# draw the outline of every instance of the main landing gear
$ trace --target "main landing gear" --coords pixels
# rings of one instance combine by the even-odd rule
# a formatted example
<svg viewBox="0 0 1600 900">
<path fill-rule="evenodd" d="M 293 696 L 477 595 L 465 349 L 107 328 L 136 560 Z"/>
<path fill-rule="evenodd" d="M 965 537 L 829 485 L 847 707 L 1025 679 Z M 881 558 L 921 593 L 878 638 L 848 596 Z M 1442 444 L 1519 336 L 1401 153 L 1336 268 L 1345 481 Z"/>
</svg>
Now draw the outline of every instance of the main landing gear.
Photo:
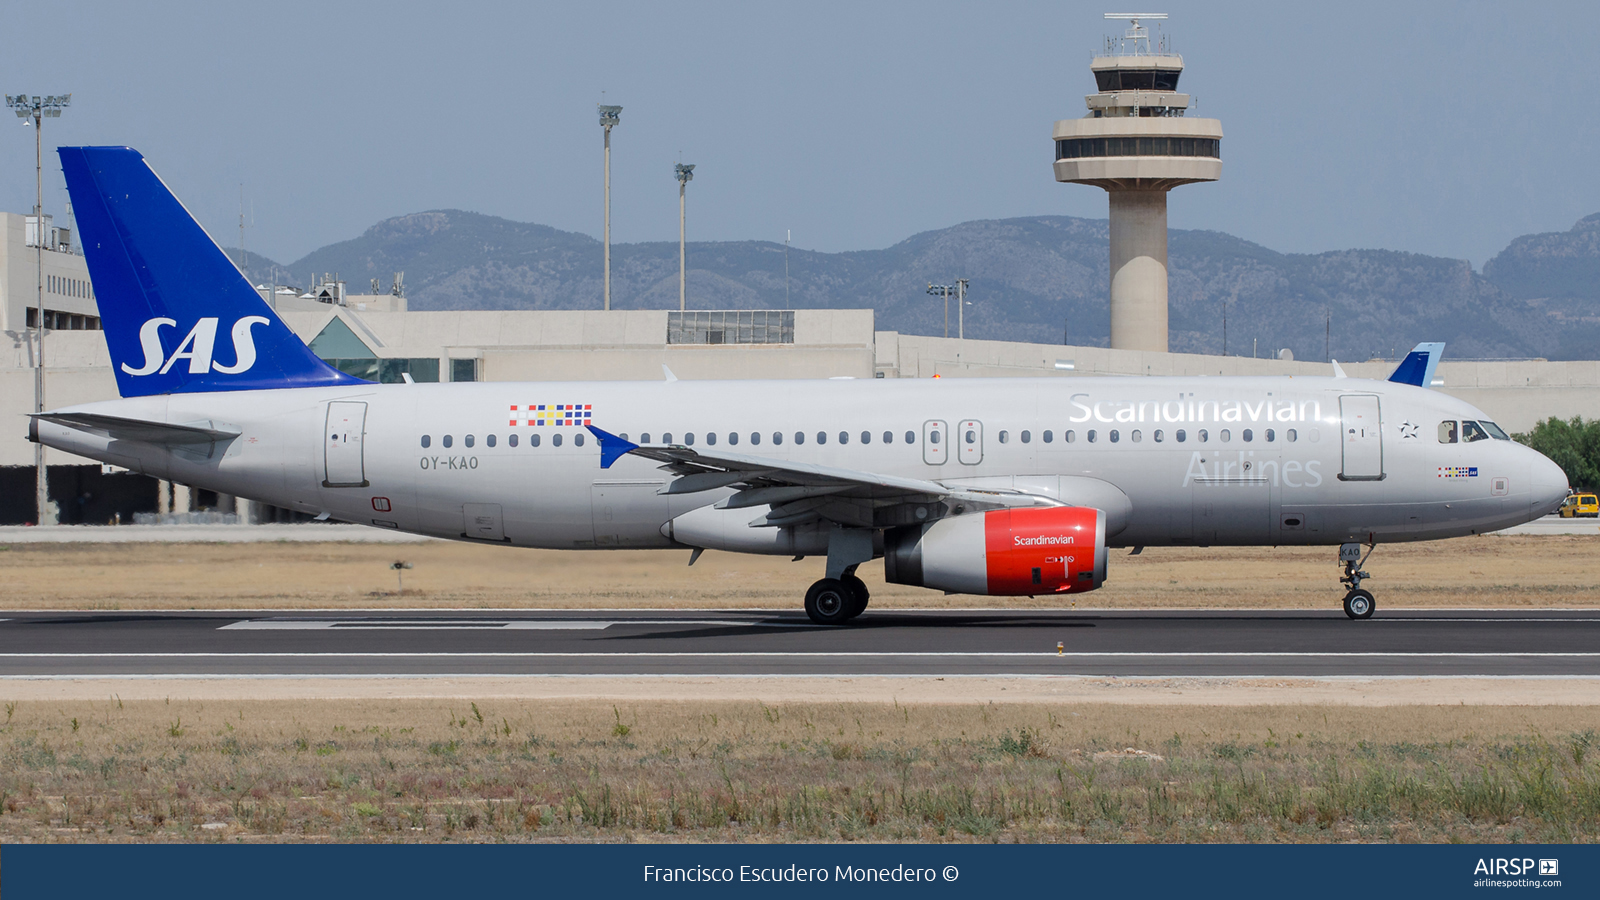
<svg viewBox="0 0 1600 900">
<path fill-rule="evenodd" d="M 1352 542 L 1340 545 L 1339 559 L 1344 565 L 1344 574 L 1339 581 L 1350 589 L 1343 600 L 1344 611 L 1350 619 L 1370 619 L 1375 611 L 1375 600 L 1372 593 L 1360 587 L 1362 580 L 1371 577 L 1362 567 L 1375 548 L 1375 541 L 1364 557 L 1361 552 L 1361 544 Z"/>
<path fill-rule="evenodd" d="M 807 592 L 805 599 L 805 611 L 811 620 L 820 625 L 843 625 L 863 612 L 869 603 L 870 594 L 866 586 L 854 573 L 855 566 L 851 566 L 840 578 L 823 578 L 814 583 Z"/>
</svg>

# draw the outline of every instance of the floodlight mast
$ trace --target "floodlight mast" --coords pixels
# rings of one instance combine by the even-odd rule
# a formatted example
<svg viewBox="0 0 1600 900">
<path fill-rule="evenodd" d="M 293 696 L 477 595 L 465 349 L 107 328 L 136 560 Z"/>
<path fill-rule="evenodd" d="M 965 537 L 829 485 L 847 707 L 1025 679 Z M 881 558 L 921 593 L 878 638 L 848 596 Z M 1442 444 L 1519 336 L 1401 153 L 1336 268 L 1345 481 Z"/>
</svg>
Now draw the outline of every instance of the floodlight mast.
<svg viewBox="0 0 1600 900">
<path fill-rule="evenodd" d="M 693 177 L 693 171 L 696 165 L 679 163 L 675 167 L 675 176 L 680 186 L 680 312 L 686 309 L 686 275 L 685 260 L 686 216 L 685 195 L 686 185 Z"/>
<path fill-rule="evenodd" d="M 618 124 L 622 107 L 615 105 L 597 105 L 600 123 L 604 130 L 604 307 L 608 312 L 611 307 L 610 222 L 611 218 L 611 204 L 610 200 L 611 188 L 610 163 L 611 149 L 610 139 L 612 128 Z"/>
<path fill-rule="evenodd" d="M 62 110 L 70 106 L 71 93 L 47 96 L 6 95 L 7 106 L 13 109 L 18 117 L 31 122 L 35 128 L 36 144 L 36 205 L 34 210 L 36 263 L 36 313 L 37 341 L 35 357 L 35 413 L 43 413 L 45 408 L 44 383 L 44 349 L 45 315 L 42 268 L 42 253 L 45 237 L 42 207 L 42 119 L 59 117 Z M 43 443 L 35 443 L 36 490 L 36 525 L 56 524 L 48 506 L 48 486 Z"/>
<path fill-rule="evenodd" d="M 961 278 L 956 280 L 955 284 L 957 296 L 958 316 L 958 340 L 964 341 L 964 306 L 966 305 L 965 296 L 970 279 Z"/>
<path fill-rule="evenodd" d="M 944 338 L 949 338 L 949 325 L 948 316 L 950 295 L 956 291 L 956 285 L 936 285 L 929 283 L 927 290 L 928 295 L 940 296 L 944 297 Z"/>
</svg>

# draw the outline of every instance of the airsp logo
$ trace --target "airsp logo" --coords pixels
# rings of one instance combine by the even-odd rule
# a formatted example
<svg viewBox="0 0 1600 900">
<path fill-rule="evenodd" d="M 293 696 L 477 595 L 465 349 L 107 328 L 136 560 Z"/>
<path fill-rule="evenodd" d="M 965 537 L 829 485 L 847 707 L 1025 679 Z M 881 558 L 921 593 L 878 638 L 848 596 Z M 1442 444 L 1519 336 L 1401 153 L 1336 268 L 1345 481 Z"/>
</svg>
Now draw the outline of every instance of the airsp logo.
<svg viewBox="0 0 1600 900">
<path fill-rule="evenodd" d="M 166 317 L 151 318 L 141 326 L 139 337 L 144 356 L 143 364 L 137 369 L 125 363 L 121 364 L 121 371 L 134 376 L 165 375 L 181 360 L 188 360 L 188 374 L 215 372 L 227 374 L 240 374 L 247 371 L 255 364 L 257 353 L 251 330 L 252 326 L 269 324 L 269 319 L 259 316 L 249 316 L 236 320 L 231 329 L 231 337 L 235 353 L 233 364 L 225 365 L 212 359 L 219 319 L 215 317 L 201 317 L 170 356 L 165 355 L 159 331 L 163 326 L 176 327 L 176 321 Z"/>
</svg>

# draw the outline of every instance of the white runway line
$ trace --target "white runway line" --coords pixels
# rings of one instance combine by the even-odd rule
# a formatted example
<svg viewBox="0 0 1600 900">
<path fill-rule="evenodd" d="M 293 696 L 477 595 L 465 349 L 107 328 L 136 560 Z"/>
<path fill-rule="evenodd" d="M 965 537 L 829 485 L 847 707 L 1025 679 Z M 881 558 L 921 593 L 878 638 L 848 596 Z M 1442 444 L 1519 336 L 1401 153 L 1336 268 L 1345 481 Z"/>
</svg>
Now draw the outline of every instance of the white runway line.
<svg viewBox="0 0 1600 900">
<path fill-rule="evenodd" d="M 1106 651 L 1057 653 L 1053 651 L 1030 652 L 1006 651 L 985 652 L 955 651 L 875 652 L 852 651 L 637 652 L 574 652 L 504 651 L 464 652 L 442 651 L 401 652 L 267 652 L 80 652 L 0 653 L 0 660 L 67 659 L 247 659 L 260 658 L 285 659 L 448 658 L 572 658 L 595 659 L 735 658 L 744 659 L 781 658 L 814 659 L 956 658 L 1165 659 L 1230 658 L 1508 658 L 1600 658 L 1600 652 L 1454 652 L 1364 651 L 1342 652 L 1180 652 Z"/>
<path fill-rule="evenodd" d="M 602 630 L 617 626 L 639 625 L 646 626 L 672 625 L 805 628 L 813 627 L 810 622 L 717 619 L 625 619 L 611 620 L 555 619 L 536 620 L 520 619 L 270 619 L 241 621 L 218 627 L 217 630 L 263 631 L 391 630 L 412 631 L 447 630 Z"/>
</svg>

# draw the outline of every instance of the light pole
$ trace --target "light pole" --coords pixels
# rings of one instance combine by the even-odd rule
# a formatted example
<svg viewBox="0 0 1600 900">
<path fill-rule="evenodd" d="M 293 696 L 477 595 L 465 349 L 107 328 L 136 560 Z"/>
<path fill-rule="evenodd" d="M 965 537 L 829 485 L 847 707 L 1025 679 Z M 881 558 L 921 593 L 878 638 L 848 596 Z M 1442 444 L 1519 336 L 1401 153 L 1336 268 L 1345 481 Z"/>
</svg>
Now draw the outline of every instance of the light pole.
<svg viewBox="0 0 1600 900">
<path fill-rule="evenodd" d="M 597 105 L 604 133 L 604 309 L 609 311 L 611 303 L 610 254 L 610 227 L 611 209 L 610 196 L 611 188 L 610 165 L 611 146 L 610 141 L 612 128 L 618 124 L 622 107 L 614 105 Z"/>
<path fill-rule="evenodd" d="M 951 295 L 956 289 L 956 285 L 936 285 L 929 283 L 927 290 L 928 295 L 943 296 L 944 300 L 944 337 L 948 339 L 949 333 L 948 323 L 949 300 Z"/>
<path fill-rule="evenodd" d="M 956 279 L 957 302 L 958 308 L 958 340 L 964 340 L 964 306 L 966 305 L 965 296 L 966 290 L 969 283 L 967 278 Z"/>
<path fill-rule="evenodd" d="M 675 176 L 680 186 L 680 311 L 685 311 L 686 289 L 685 247 L 686 227 L 686 185 L 693 177 L 693 171 L 696 165 L 677 163 L 675 167 Z"/>
<path fill-rule="evenodd" d="M 42 253 L 45 237 L 42 207 L 42 118 L 60 116 L 63 109 L 70 105 L 71 94 L 47 96 L 6 95 L 7 106 L 13 109 L 19 118 L 32 121 L 36 138 L 36 204 L 34 212 L 35 223 L 37 334 L 37 350 L 35 358 L 35 413 L 44 413 L 44 351 L 45 311 L 43 294 Z M 48 488 L 43 443 L 35 443 L 36 480 L 36 525 L 55 524 L 48 508 Z"/>
</svg>

